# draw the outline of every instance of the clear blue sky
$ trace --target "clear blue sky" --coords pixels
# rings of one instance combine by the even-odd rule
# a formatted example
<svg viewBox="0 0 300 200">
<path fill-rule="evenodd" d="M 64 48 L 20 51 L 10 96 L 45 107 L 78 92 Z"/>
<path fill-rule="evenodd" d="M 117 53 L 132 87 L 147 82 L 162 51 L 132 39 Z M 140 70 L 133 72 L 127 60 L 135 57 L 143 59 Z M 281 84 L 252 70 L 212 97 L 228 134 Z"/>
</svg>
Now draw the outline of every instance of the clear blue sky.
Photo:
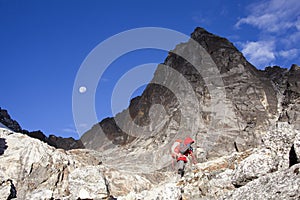
<svg viewBox="0 0 300 200">
<path fill-rule="evenodd" d="M 289 68 L 292 63 L 299 64 L 300 20 L 300 4 L 298 0 L 269 0 L 259 1 L 221 0 L 201 1 L 197 0 L 183 1 L 176 0 L 152 1 L 131 0 L 125 1 L 73 0 L 0 0 L 0 58 L 1 76 L 0 81 L 1 89 L 0 106 L 8 110 L 12 117 L 18 121 L 25 130 L 41 130 L 45 133 L 59 135 L 65 137 L 78 137 L 75 131 L 72 113 L 72 91 L 76 74 L 82 62 L 92 49 L 109 37 L 126 30 L 141 27 L 162 27 L 172 29 L 188 35 L 198 26 L 202 27 L 213 33 L 227 38 L 241 50 L 249 61 L 259 68 L 269 65 L 278 65 Z M 96 100 L 97 115 L 99 120 L 112 115 L 110 109 L 110 99 L 112 90 L 116 81 L 133 66 L 151 62 L 156 63 L 162 63 L 168 53 L 156 50 L 146 50 L 144 51 L 131 53 L 116 60 L 103 76 L 102 84 L 97 91 Z"/>
</svg>

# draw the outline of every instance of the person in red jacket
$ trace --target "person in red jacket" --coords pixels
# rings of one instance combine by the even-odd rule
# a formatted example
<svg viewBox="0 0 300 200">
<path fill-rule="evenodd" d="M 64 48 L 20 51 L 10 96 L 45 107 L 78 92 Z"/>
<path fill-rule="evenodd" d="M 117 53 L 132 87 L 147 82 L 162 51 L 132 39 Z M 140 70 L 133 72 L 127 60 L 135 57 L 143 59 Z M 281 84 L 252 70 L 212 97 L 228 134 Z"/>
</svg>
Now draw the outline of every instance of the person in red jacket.
<svg viewBox="0 0 300 200">
<path fill-rule="evenodd" d="M 184 172 L 185 166 L 188 161 L 188 156 L 191 156 L 193 164 L 197 164 L 196 159 L 193 153 L 193 149 L 191 145 L 195 142 L 194 141 L 192 138 L 188 137 L 183 141 L 183 145 L 181 145 L 180 150 L 179 156 L 177 158 L 178 174 L 180 174 L 182 178 L 184 174 Z"/>
</svg>

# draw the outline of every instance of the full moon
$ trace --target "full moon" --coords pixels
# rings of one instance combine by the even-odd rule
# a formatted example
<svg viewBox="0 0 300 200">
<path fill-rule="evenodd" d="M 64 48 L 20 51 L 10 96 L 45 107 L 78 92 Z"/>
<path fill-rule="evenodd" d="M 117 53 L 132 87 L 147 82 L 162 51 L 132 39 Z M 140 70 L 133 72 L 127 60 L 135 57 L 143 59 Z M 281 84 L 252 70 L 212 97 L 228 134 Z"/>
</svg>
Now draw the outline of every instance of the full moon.
<svg viewBox="0 0 300 200">
<path fill-rule="evenodd" d="M 81 93 L 85 93 L 87 89 L 85 86 L 81 86 L 79 89 L 80 94 Z"/>
</svg>

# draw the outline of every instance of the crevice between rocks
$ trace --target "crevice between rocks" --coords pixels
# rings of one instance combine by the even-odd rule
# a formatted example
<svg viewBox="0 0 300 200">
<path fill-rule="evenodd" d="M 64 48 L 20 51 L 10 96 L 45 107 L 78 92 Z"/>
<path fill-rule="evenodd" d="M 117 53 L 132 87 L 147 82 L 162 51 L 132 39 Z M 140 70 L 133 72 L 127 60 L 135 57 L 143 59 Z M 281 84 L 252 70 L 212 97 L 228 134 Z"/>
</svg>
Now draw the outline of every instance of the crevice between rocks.
<svg viewBox="0 0 300 200">
<path fill-rule="evenodd" d="M 115 198 L 111 195 L 109 182 L 105 176 L 104 175 L 103 173 L 103 177 L 106 189 L 107 197 L 108 200 L 114 200 L 117 198 Z"/>
<path fill-rule="evenodd" d="M 10 187 L 10 194 L 7 199 L 7 200 L 11 200 L 12 199 L 17 198 L 17 191 L 15 186 L 14 185 L 12 180 L 10 179 L 6 180 L 10 182 L 11 189 Z"/>
<path fill-rule="evenodd" d="M 234 147 L 237 153 L 238 151 L 239 153 L 239 150 L 237 146 L 237 144 L 234 140 Z"/>
<path fill-rule="evenodd" d="M 293 166 L 294 165 L 299 163 L 297 157 L 297 155 L 295 151 L 294 144 L 293 144 L 289 152 L 289 167 Z"/>
</svg>

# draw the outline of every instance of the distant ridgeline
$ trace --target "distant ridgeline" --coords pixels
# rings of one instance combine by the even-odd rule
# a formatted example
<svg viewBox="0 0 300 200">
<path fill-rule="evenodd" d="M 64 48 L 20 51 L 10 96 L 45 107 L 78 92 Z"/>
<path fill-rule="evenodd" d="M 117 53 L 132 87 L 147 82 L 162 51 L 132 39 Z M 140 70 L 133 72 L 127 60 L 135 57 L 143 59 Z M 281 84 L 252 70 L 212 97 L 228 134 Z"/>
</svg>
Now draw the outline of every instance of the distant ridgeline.
<svg viewBox="0 0 300 200">
<path fill-rule="evenodd" d="M 66 138 L 58 137 L 54 135 L 49 135 L 49 137 L 48 137 L 41 131 L 40 130 L 36 131 L 30 131 L 23 129 L 20 125 L 16 120 L 12 119 L 7 110 L 3 109 L 0 106 L 0 123 L 1 123 L 8 128 L 15 132 L 17 132 L 25 134 L 33 138 L 39 139 L 40 140 L 44 142 L 53 147 L 67 150 L 74 149 L 84 148 L 84 146 L 80 140 L 76 140 L 73 138 Z"/>
</svg>

